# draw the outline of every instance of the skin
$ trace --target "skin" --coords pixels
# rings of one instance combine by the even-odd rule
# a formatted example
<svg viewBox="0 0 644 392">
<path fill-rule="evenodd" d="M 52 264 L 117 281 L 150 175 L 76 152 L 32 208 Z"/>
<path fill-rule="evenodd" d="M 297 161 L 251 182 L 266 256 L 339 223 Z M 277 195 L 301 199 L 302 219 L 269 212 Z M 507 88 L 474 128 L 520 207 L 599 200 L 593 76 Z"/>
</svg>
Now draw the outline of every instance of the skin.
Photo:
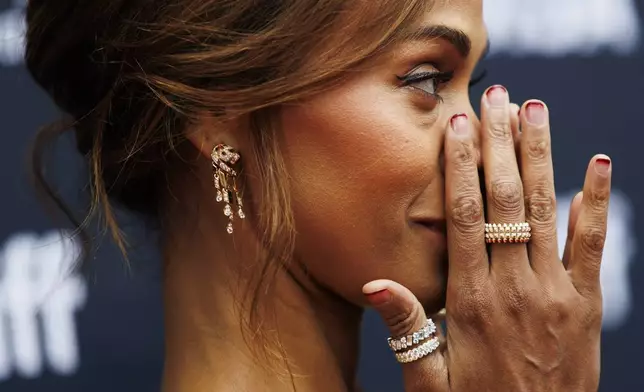
<svg viewBox="0 0 644 392">
<path fill-rule="evenodd" d="M 199 156 L 193 176 L 177 175 L 168 211 L 172 221 L 165 247 L 166 360 L 164 391 L 291 391 L 356 391 L 359 332 L 364 305 L 375 306 L 396 337 L 417 330 L 428 315 L 446 306 L 450 332 L 443 344 L 451 349 L 403 366 L 407 391 L 484 390 L 593 390 L 598 374 L 600 296 L 598 292 L 598 270 L 609 176 L 594 177 L 595 163 L 591 164 L 585 190 L 592 196 L 576 199 L 566 269 L 557 257 L 553 209 L 547 206 L 554 194 L 547 125 L 531 126 L 527 102 L 520 116 L 505 94 L 500 107 L 491 109 L 485 96 L 481 124 L 471 106 L 467 88 L 472 72 L 487 43 L 481 1 L 438 2 L 417 27 L 442 25 L 465 32 L 472 44 L 468 54 L 462 53 L 447 39 L 410 40 L 375 59 L 366 72 L 357 73 L 341 85 L 309 99 L 286 106 L 282 114 L 282 148 L 289 175 L 297 235 L 295 258 L 289 272 L 281 271 L 275 281 L 275 319 L 266 317 L 264 330 L 277 330 L 294 378 L 278 376 L 275 371 L 258 366 L 239 329 L 239 320 L 249 315 L 236 304 L 247 275 L 257 259 L 252 217 L 236 227 L 233 237 L 225 233 L 225 219 L 212 191 L 210 153 L 213 146 L 222 142 L 235 147 L 243 156 L 251 152 L 245 119 L 227 125 L 205 120 L 188 134 Z M 481 233 L 485 213 L 491 221 L 518 222 L 531 219 L 535 235 L 530 245 L 494 245 L 488 258 Z M 400 76 L 430 71 L 453 72 L 453 78 L 437 88 L 427 81 L 403 87 Z M 466 124 L 462 133 L 454 133 L 451 119 L 460 112 Z M 488 199 L 483 201 L 477 170 L 484 169 Z M 255 189 L 253 166 L 244 167 L 247 187 Z M 595 243 L 582 241 L 592 225 Z M 501 349 L 494 339 L 500 339 L 515 349 Z M 525 209 L 522 195 L 533 201 Z"/>
</svg>

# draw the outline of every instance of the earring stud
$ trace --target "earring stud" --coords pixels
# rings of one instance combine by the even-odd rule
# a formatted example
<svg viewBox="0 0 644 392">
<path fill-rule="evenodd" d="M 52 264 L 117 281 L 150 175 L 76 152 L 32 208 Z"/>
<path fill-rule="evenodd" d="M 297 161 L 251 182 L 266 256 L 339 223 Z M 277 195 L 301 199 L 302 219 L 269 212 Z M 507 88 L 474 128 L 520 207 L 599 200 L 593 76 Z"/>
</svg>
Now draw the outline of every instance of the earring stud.
<svg viewBox="0 0 644 392">
<path fill-rule="evenodd" d="M 237 216 L 241 219 L 245 218 L 242 199 L 237 184 L 237 177 L 239 173 L 237 168 L 237 164 L 241 157 L 239 153 L 232 147 L 224 144 L 218 144 L 213 149 L 211 155 L 212 160 L 214 185 L 216 190 L 216 201 L 224 204 L 223 214 L 229 219 L 226 229 L 227 233 L 231 235 L 234 231 L 233 226 L 234 217 L 233 206 L 237 209 Z"/>
</svg>

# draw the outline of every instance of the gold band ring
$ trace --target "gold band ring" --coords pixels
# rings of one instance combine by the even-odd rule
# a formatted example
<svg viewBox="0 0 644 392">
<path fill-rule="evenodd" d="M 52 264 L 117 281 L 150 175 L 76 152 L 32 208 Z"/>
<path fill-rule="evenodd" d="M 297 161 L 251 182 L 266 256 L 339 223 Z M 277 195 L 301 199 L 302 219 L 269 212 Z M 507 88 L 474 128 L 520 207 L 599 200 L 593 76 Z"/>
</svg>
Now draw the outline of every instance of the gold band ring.
<svg viewBox="0 0 644 392">
<path fill-rule="evenodd" d="M 529 222 L 523 222 L 519 223 L 485 223 L 485 240 L 487 244 L 502 243 L 526 243 L 530 241 L 531 237 L 531 228 Z"/>
</svg>

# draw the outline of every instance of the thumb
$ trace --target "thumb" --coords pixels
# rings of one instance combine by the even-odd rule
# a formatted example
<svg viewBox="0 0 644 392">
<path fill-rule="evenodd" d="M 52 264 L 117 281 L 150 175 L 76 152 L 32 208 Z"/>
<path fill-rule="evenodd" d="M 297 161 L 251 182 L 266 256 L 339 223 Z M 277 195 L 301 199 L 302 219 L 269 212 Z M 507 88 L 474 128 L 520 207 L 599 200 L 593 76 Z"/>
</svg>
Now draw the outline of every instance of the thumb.
<svg viewBox="0 0 644 392">
<path fill-rule="evenodd" d="M 388 280 L 377 280 L 367 283 L 363 288 L 363 292 L 369 302 L 381 317 L 388 328 L 392 339 L 397 339 L 411 337 L 416 332 L 422 331 L 427 325 L 427 318 L 423 307 L 411 291 L 396 282 Z M 418 359 L 402 364 L 405 392 L 416 391 L 432 391 L 445 392 L 449 391 L 448 373 L 443 346 Z M 421 341 L 401 349 L 395 353 L 411 353 L 414 349 L 419 348 L 416 352 L 431 345 L 430 340 L 437 335 L 433 334 L 429 338 L 425 338 Z"/>
</svg>

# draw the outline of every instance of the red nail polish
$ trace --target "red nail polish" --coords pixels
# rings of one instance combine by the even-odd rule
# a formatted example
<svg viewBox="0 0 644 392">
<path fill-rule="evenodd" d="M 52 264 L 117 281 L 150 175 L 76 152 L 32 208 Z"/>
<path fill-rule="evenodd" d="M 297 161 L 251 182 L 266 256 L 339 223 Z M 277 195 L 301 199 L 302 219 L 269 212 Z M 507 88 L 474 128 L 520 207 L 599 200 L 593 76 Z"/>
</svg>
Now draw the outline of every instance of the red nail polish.
<svg viewBox="0 0 644 392">
<path fill-rule="evenodd" d="M 391 294 L 387 289 L 383 289 L 383 290 L 378 291 L 366 295 L 370 303 L 375 306 L 381 305 L 387 303 L 391 298 Z"/>
<path fill-rule="evenodd" d="M 538 101 L 531 101 L 533 102 L 529 102 L 526 106 L 526 109 L 531 108 L 535 108 L 540 109 L 544 108 L 544 104 Z"/>
<path fill-rule="evenodd" d="M 610 169 L 611 165 L 611 160 L 608 158 L 598 158 L 595 163 L 595 169 L 597 173 L 603 176 L 607 175 Z"/>
<path fill-rule="evenodd" d="M 542 125 L 547 121 L 545 107 L 543 103 L 536 101 L 532 101 L 526 105 L 526 118 L 529 123 L 536 125 Z"/>
<path fill-rule="evenodd" d="M 493 92 L 493 91 L 498 89 L 503 91 L 503 92 L 507 93 L 507 89 L 504 86 L 500 85 L 494 85 L 489 88 L 486 94 L 489 95 Z"/>
<path fill-rule="evenodd" d="M 500 85 L 496 85 L 491 87 L 487 90 L 486 96 L 487 96 L 488 103 L 492 106 L 498 107 L 506 105 L 509 103 L 509 97 L 506 88 Z"/>
<path fill-rule="evenodd" d="M 455 133 L 460 134 L 465 134 L 469 131 L 468 122 L 468 117 L 465 113 L 461 113 L 453 116 L 450 121 L 451 126 Z"/>
</svg>

